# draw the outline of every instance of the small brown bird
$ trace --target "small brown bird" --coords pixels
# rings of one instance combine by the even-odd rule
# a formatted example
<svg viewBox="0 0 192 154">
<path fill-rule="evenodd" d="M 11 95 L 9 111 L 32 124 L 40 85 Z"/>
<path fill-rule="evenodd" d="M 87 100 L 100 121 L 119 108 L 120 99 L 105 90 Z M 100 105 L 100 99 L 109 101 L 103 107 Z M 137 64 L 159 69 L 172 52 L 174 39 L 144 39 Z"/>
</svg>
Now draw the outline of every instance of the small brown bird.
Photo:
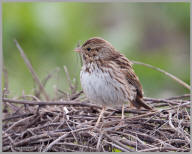
<svg viewBox="0 0 192 154">
<path fill-rule="evenodd" d="M 121 105 L 122 107 L 122 119 L 124 119 L 124 102 L 128 102 L 137 108 L 143 107 L 150 110 L 153 108 L 144 103 L 143 98 L 142 100 L 143 94 L 143 90 L 138 78 L 135 73 L 132 67 L 132 63 L 123 55 L 116 50 L 109 42 L 101 38 L 97 37 L 93 37 L 86 41 L 82 46 L 75 49 L 76 52 L 79 52 L 82 58 L 83 64 L 80 75 L 80 79 L 83 90 L 85 94 L 91 102 L 102 105 L 102 110 L 96 123 L 97 127 L 103 114 L 107 106 L 115 107 Z"/>
</svg>

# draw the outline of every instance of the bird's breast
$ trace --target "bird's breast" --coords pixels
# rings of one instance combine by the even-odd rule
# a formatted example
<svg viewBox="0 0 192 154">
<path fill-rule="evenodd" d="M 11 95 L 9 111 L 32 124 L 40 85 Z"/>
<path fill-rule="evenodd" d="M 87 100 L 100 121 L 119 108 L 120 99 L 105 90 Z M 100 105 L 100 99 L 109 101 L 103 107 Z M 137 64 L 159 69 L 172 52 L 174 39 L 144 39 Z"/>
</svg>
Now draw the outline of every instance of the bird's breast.
<svg viewBox="0 0 192 154">
<path fill-rule="evenodd" d="M 84 65 L 82 68 L 80 75 L 81 84 L 84 92 L 89 99 L 94 103 L 103 105 L 116 106 L 123 104 L 126 100 L 126 94 L 124 85 L 123 85 L 117 81 L 113 78 L 111 70 L 108 68 L 99 68 L 97 64 L 91 63 L 92 64 Z"/>
</svg>

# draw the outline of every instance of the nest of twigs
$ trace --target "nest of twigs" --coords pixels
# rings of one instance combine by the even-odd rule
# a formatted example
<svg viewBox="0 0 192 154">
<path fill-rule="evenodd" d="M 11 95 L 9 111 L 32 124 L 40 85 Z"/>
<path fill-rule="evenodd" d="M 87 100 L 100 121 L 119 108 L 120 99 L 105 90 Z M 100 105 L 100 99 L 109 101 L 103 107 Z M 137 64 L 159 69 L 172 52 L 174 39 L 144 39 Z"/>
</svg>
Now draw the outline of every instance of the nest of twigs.
<svg viewBox="0 0 192 154">
<path fill-rule="evenodd" d="M 153 112 L 126 107 L 125 112 L 126 117 L 123 125 L 118 125 L 121 120 L 121 108 L 114 109 L 110 108 L 106 111 L 104 117 L 97 128 L 94 127 L 98 117 L 101 107 L 90 103 L 80 91 L 67 96 L 63 94 L 63 98 L 60 96 L 59 100 L 49 101 L 42 101 L 33 96 L 20 96 L 24 99 L 13 99 L 3 98 L 4 106 L 3 131 L 3 151 L 16 151 L 20 152 L 29 151 L 35 151 L 39 152 L 46 151 L 58 152 L 83 151 L 135 151 L 141 152 L 145 151 L 190 151 L 190 117 L 189 113 L 190 107 L 189 95 L 180 96 L 167 99 L 158 99 L 144 98 L 145 102 L 149 104 L 157 110 Z"/>
<path fill-rule="evenodd" d="M 56 96 L 52 99 L 47 95 L 44 87 L 47 81 L 51 78 L 55 71 L 51 72 L 41 83 L 39 80 L 27 58 L 19 45 L 16 44 L 30 71 L 37 86 L 34 95 L 25 95 L 15 98 L 10 98 L 8 87 L 7 73 L 4 68 L 5 88 L 3 92 L 3 106 L 2 145 L 3 152 L 9 151 L 24 152 L 30 151 L 33 152 L 55 152 L 92 151 L 90 152 L 98 151 L 102 152 L 107 151 L 109 152 L 114 151 L 137 151 L 139 152 L 158 151 L 169 152 L 167 151 L 182 152 L 190 152 L 190 95 L 188 94 L 180 96 L 164 99 L 144 98 L 145 102 L 155 109 L 155 111 L 140 110 L 125 106 L 125 116 L 124 123 L 120 125 L 121 119 L 121 107 L 113 109 L 114 108 L 108 108 L 105 113 L 103 118 L 98 127 L 94 127 L 101 109 L 101 106 L 93 104 L 85 97 L 82 91 L 77 91 L 77 87 L 71 80 L 66 68 L 64 68 L 68 81 L 70 89 L 68 93 L 58 89 L 56 89 Z"/>
</svg>

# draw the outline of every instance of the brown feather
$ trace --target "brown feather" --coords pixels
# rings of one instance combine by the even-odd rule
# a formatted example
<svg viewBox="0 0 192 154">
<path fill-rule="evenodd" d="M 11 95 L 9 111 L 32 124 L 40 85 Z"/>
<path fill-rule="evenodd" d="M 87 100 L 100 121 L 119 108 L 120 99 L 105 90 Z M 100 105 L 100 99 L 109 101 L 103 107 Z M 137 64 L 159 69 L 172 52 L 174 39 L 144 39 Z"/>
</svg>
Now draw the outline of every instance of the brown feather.
<svg viewBox="0 0 192 154">
<path fill-rule="evenodd" d="M 100 68 L 103 73 L 103 68 L 111 68 L 109 69 L 113 71 L 111 72 L 109 71 L 110 76 L 123 85 L 123 89 L 122 90 L 125 96 L 126 95 L 131 96 L 133 98 L 128 98 L 133 105 L 138 108 L 143 107 L 147 109 L 152 109 L 151 107 L 144 103 L 143 98 L 142 100 L 143 95 L 143 91 L 142 86 L 132 67 L 132 63 L 123 55 L 119 53 L 121 52 L 116 51 L 114 47 L 107 41 L 103 39 L 98 37 L 94 37 L 86 41 L 82 46 L 82 51 L 84 63 L 86 64 L 94 62 L 96 63 L 98 67 L 101 66 Z M 90 48 L 90 50 L 86 49 Z"/>
<path fill-rule="evenodd" d="M 132 63 L 124 56 L 121 54 L 117 52 L 117 55 L 119 56 L 114 56 L 117 58 L 113 59 L 117 64 L 118 64 L 121 71 L 126 77 L 128 83 L 132 84 L 136 89 L 137 90 L 137 94 L 139 97 L 143 97 L 143 93 L 142 86 L 139 81 L 139 80 L 134 71 L 132 67 Z"/>
<path fill-rule="evenodd" d="M 126 77 L 128 83 L 133 85 L 136 89 L 137 93 L 136 97 L 134 101 L 131 101 L 131 102 L 134 106 L 138 108 L 143 107 L 146 109 L 152 110 L 152 108 L 145 103 L 142 98 L 143 96 L 143 91 L 142 86 L 132 67 L 132 63 L 123 55 L 116 51 L 115 54 L 115 55 L 110 56 L 114 58 L 111 59 L 116 62 L 115 63 L 119 66 L 120 70 Z"/>
</svg>

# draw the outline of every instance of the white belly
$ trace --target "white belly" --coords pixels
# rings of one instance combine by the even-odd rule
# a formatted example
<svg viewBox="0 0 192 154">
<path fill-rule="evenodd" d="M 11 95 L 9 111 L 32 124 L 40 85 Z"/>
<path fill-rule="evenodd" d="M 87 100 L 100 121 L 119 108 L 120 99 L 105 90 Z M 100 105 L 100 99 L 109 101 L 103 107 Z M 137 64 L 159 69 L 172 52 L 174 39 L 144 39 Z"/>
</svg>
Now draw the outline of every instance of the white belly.
<svg viewBox="0 0 192 154">
<path fill-rule="evenodd" d="M 123 94 L 122 89 L 121 90 L 122 85 L 115 80 L 111 78 L 111 76 L 106 72 L 107 71 L 103 72 L 95 66 L 93 67 L 96 69 L 92 69 L 92 72 L 90 73 L 85 71 L 85 67 L 82 68 L 80 76 L 81 83 L 83 90 L 85 94 L 89 99 L 92 103 L 99 104 L 107 106 L 118 106 L 126 102 L 127 100 Z"/>
</svg>

